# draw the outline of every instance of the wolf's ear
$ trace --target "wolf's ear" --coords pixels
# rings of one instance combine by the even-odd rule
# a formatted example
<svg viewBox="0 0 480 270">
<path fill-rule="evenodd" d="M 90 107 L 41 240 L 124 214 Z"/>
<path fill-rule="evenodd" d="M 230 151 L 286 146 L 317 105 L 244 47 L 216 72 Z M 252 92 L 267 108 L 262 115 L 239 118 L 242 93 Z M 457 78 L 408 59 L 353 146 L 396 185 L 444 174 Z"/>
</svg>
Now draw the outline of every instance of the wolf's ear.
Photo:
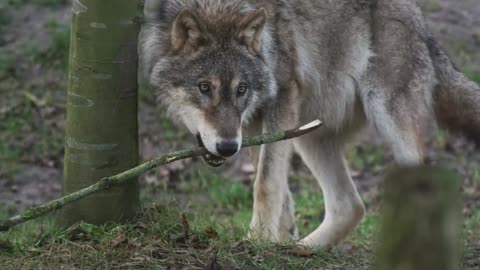
<svg viewBox="0 0 480 270">
<path fill-rule="evenodd" d="M 262 8 L 246 16 L 240 23 L 240 29 L 238 38 L 252 53 L 257 54 L 261 53 L 262 43 L 262 36 L 267 20 L 267 14 L 265 9 Z"/>
<path fill-rule="evenodd" d="M 194 51 L 201 46 L 206 39 L 202 31 L 201 26 L 198 21 L 197 17 L 191 12 L 187 10 L 182 10 L 177 16 L 173 24 L 171 35 L 171 41 L 173 49 L 177 51 L 181 49 L 186 49 L 190 51 Z"/>
</svg>

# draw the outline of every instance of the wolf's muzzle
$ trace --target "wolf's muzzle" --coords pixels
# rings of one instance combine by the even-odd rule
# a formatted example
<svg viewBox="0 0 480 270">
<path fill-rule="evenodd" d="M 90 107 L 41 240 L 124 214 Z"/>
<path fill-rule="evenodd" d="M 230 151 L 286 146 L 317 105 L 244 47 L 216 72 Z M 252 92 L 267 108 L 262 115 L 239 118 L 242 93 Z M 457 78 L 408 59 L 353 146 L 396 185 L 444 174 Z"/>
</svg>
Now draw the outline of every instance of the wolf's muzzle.
<svg viewBox="0 0 480 270">
<path fill-rule="evenodd" d="M 219 143 L 218 142 L 216 146 L 217 148 L 217 152 L 223 157 L 230 157 L 236 154 L 239 149 L 239 146 L 237 142 L 235 141 L 223 141 Z"/>
<path fill-rule="evenodd" d="M 203 155 L 202 154 L 202 158 L 206 164 L 212 167 L 219 167 L 221 166 L 225 163 L 225 159 L 221 157 L 216 156 L 210 153 L 209 154 Z M 205 147 L 205 146 L 201 138 L 200 134 L 197 134 L 196 138 L 197 138 L 198 145 L 201 147 Z"/>
</svg>

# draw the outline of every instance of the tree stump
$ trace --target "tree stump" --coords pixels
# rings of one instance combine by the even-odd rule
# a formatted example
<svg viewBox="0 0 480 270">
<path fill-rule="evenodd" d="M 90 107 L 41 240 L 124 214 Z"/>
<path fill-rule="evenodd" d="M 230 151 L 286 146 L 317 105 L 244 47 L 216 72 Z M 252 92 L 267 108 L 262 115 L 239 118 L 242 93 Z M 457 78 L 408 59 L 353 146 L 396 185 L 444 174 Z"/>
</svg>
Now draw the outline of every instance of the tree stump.
<svg viewBox="0 0 480 270">
<path fill-rule="evenodd" d="M 384 202 L 378 252 L 378 270 L 459 270 L 460 263 L 461 237 L 460 230 L 462 222 L 459 177 L 454 173 L 445 169 L 437 168 L 422 167 L 414 168 L 397 169 L 386 177 Z"/>
</svg>

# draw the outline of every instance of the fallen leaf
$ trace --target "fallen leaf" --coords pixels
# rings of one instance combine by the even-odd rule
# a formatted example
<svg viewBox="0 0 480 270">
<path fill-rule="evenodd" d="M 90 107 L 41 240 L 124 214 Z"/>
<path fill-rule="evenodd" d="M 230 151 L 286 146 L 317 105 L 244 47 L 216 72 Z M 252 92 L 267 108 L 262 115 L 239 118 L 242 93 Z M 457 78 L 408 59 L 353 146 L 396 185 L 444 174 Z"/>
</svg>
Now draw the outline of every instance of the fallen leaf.
<svg viewBox="0 0 480 270">
<path fill-rule="evenodd" d="M 118 234 L 116 238 L 110 241 L 111 244 L 114 249 L 122 244 L 128 243 L 128 239 L 126 238 L 125 234 L 121 233 L 119 234 Z"/>
</svg>

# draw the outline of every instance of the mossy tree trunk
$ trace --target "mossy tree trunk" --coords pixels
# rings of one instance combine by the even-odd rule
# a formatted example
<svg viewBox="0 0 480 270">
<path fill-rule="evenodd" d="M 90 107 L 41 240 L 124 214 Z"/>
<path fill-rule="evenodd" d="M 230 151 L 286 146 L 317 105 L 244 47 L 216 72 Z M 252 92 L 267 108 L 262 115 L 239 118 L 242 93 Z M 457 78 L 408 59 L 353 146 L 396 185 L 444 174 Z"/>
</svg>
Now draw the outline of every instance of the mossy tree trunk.
<svg viewBox="0 0 480 270">
<path fill-rule="evenodd" d="M 387 176 L 385 184 L 385 194 L 382 217 L 382 228 L 380 234 L 380 244 L 378 252 L 378 270 L 458 270 L 460 265 L 460 258 L 462 241 L 460 232 L 462 223 L 460 190 L 459 185 L 460 181 L 458 176 L 446 169 L 424 167 L 418 168 L 399 169 Z"/>
<path fill-rule="evenodd" d="M 137 51 L 138 35 L 140 27 L 139 19 L 142 13 L 140 0 L 74 0 L 72 9 L 73 13 L 69 70 L 65 162 L 63 189 L 64 196 L 93 184 L 99 179 L 121 172 L 138 164 L 137 79 L 138 56 Z M 68 225 L 80 221 L 99 224 L 111 221 L 121 221 L 132 217 L 139 206 L 139 188 L 136 180 L 96 194 L 85 200 L 79 201 L 65 207 L 59 215 L 59 224 Z"/>
</svg>

